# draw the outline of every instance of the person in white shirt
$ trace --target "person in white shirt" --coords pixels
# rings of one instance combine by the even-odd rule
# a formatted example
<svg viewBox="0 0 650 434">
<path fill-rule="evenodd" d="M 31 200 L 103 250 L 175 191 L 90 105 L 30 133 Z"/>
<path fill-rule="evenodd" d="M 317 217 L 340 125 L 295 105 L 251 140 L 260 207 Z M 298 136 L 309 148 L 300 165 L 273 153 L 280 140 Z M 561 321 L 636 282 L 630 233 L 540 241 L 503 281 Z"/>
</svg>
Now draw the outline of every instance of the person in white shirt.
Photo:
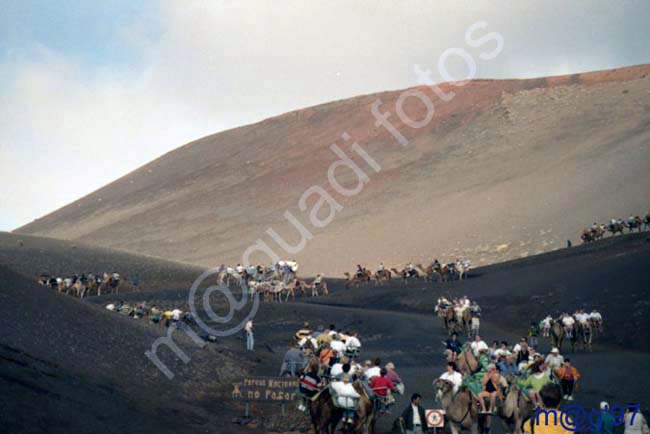
<svg viewBox="0 0 650 434">
<path fill-rule="evenodd" d="M 543 333 L 543 337 L 544 337 L 548 338 L 550 333 L 551 325 L 552 320 L 553 322 L 553 318 L 549 315 L 547 315 L 541 322 Z"/>
<path fill-rule="evenodd" d="M 371 367 L 366 369 L 365 373 L 365 377 L 369 380 L 373 378 L 374 377 L 380 376 L 381 366 L 381 360 L 377 357 L 374 362 L 374 366 Z"/>
<path fill-rule="evenodd" d="M 346 349 L 349 351 L 355 350 L 359 350 L 361 347 L 361 343 L 359 339 L 358 340 L 358 335 L 356 332 L 349 336 L 346 342 Z"/>
<path fill-rule="evenodd" d="M 471 344 L 470 346 L 474 355 L 478 357 L 480 351 L 489 349 L 488 345 L 483 341 L 479 335 L 477 335 L 474 340 Z"/>
<path fill-rule="evenodd" d="M 173 310 L 172 311 L 172 320 L 176 322 L 179 321 L 183 312 L 177 308 Z"/>
<path fill-rule="evenodd" d="M 462 375 L 457 371 L 457 367 L 455 362 L 447 362 L 447 370 L 438 378 L 451 382 L 453 385 L 453 392 L 456 393 L 461 385 L 463 380 Z"/>
<path fill-rule="evenodd" d="M 330 343 L 330 348 L 335 351 L 340 355 L 344 354 L 347 345 L 340 340 L 340 336 L 337 334 L 335 335 L 334 335 L 333 339 Z"/>
<path fill-rule="evenodd" d="M 253 321 L 252 319 L 248 321 L 247 322 L 245 326 L 245 331 L 247 339 L 247 351 L 253 351 L 254 345 L 254 341 L 253 330 L 254 328 Z"/>
<path fill-rule="evenodd" d="M 545 358 L 545 363 L 552 373 L 553 372 L 563 366 L 564 362 L 563 356 L 559 354 L 558 348 L 552 348 L 551 353 Z"/>
<path fill-rule="evenodd" d="M 400 418 L 400 420 L 405 430 L 406 434 L 423 434 L 423 427 L 426 420 L 424 410 L 420 404 L 421 397 L 422 396 L 416 393 L 412 395 L 410 404 L 403 412 Z"/>
<path fill-rule="evenodd" d="M 564 327 L 567 337 L 572 337 L 575 320 L 573 317 L 565 313 L 563 317 L 562 318 L 562 323 Z"/>
<path fill-rule="evenodd" d="M 360 396 L 351 383 L 350 383 L 348 375 L 344 375 L 341 381 L 337 381 L 330 383 L 336 397 L 336 402 L 338 406 L 344 410 L 343 418 L 343 422 L 352 424 L 354 416 Z"/>
</svg>

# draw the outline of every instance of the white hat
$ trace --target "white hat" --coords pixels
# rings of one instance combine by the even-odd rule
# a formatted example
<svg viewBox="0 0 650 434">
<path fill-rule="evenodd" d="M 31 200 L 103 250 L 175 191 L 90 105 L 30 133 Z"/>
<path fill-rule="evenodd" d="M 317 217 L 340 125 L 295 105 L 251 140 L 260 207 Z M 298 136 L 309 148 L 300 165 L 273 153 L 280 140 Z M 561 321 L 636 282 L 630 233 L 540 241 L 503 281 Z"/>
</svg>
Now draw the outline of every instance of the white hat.
<svg viewBox="0 0 650 434">
<path fill-rule="evenodd" d="M 551 353 L 559 353 L 559 352 L 558 348 L 554 347 L 553 349 L 552 347 Z"/>
<path fill-rule="evenodd" d="M 602 401 L 600 404 L 600 409 L 605 411 L 609 409 L 609 405 L 606 401 Z"/>
<path fill-rule="evenodd" d="M 480 341 L 477 345 L 477 352 L 486 351 L 490 349 L 484 341 Z"/>
</svg>

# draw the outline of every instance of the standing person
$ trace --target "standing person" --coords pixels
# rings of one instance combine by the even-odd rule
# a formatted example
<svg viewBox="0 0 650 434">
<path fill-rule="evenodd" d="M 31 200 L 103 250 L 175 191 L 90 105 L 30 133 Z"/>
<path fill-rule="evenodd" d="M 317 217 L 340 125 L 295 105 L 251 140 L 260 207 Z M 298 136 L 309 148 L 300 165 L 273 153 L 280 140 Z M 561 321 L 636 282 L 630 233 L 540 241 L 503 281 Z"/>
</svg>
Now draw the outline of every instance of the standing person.
<svg viewBox="0 0 650 434">
<path fill-rule="evenodd" d="M 538 339 L 540 332 L 540 328 L 538 323 L 534 321 L 533 320 L 530 325 L 528 332 L 528 344 L 531 346 L 536 347 L 538 344 Z"/>
<path fill-rule="evenodd" d="M 600 403 L 600 415 L 598 419 L 598 424 L 594 428 L 594 434 L 614 434 L 614 427 L 616 422 L 610 411 L 609 404 L 604 401 Z"/>
<path fill-rule="evenodd" d="M 573 400 L 573 393 L 575 385 L 577 381 L 580 377 L 580 375 L 576 368 L 572 365 L 570 359 L 566 358 L 562 367 L 555 370 L 556 379 L 557 377 L 560 381 L 560 385 L 562 390 L 564 400 L 565 399 L 571 401 Z"/>
<path fill-rule="evenodd" d="M 478 313 L 473 313 L 471 319 L 471 333 L 472 337 L 479 335 L 480 327 L 480 314 Z"/>
<path fill-rule="evenodd" d="M 138 290 L 139 292 L 140 279 L 138 275 L 137 274 L 132 277 L 132 282 L 133 290 L 137 292 Z"/>
<path fill-rule="evenodd" d="M 245 330 L 247 342 L 247 351 L 253 351 L 254 349 L 254 342 L 253 327 L 254 329 L 253 320 L 251 319 L 249 320 L 248 320 L 245 326 Z"/>
<path fill-rule="evenodd" d="M 285 354 L 279 376 L 285 376 L 295 377 L 297 372 L 304 367 L 303 355 L 302 351 L 296 349 L 296 345 L 292 342 L 289 345 L 289 350 Z"/>
<path fill-rule="evenodd" d="M 423 434 L 423 427 L 426 419 L 424 410 L 420 403 L 422 396 L 416 393 L 412 395 L 410 404 L 403 412 L 400 418 L 400 420 L 403 424 L 407 434 Z"/>
<path fill-rule="evenodd" d="M 646 434 L 650 433 L 650 429 L 641 411 L 637 405 L 633 404 L 628 404 L 625 409 L 624 418 L 624 434 Z"/>
</svg>

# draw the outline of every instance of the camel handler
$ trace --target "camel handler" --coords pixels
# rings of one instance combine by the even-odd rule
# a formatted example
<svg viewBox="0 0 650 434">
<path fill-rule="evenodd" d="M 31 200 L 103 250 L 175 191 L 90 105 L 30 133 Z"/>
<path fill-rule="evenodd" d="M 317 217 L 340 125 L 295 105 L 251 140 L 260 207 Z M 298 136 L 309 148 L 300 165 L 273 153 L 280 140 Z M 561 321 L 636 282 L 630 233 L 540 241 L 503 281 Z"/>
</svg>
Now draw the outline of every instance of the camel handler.
<svg viewBox="0 0 650 434">
<path fill-rule="evenodd" d="M 426 420 L 424 408 L 420 405 L 421 395 L 416 393 L 412 395 L 410 404 L 402 413 L 400 420 L 401 425 L 404 427 L 406 434 L 424 434 L 423 428 Z"/>
</svg>

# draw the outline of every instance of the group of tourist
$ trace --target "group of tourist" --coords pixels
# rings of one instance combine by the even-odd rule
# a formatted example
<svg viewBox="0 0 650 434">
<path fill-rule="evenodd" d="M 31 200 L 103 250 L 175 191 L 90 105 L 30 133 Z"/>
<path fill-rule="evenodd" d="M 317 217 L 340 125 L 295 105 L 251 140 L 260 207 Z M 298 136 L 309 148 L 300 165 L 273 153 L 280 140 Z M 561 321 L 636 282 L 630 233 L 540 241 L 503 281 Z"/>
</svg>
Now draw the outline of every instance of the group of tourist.
<svg viewBox="0 0 650 434">
<path fill-rule="evenodd" d="M 108 272 L 100 273 L 91 272 L 87 273 L 74 273 L 70 275 L 62 276 L 54 276 L 47 274 L 42 274 L 37 278 L 38 283 L 56 291 L 81 298 L 91 295 L 94 290 L 96 295 L 100 295 L 104 292 L 118 293 L 122 280 L 120 274 L 116 272 Z M 138 277 L 134 276 L 131 280 L 132 287 L 137 291 L 140 283 Z"/>
<path fill-rule="evenodd" d="M 154 304 L 150 306 L 144 301 L 139 303 L 132 304 L 119 301 L 114 303 L 110 303 L 105 306 L 107 310 L 137 319 L 143 319 L 155 324 L 161 324 L 167 327 L 175 323 L 182 322 L 189 324 L 193 324 L 194 320 L 191 313 L 180 309 L 176 307 L 163 307 Z"/>
<path fill-rule="evenodd" d="M 281 376 L 299 377 L 300 390 L 305 398 L 299 407 L 301 411 L 306 410 L 305 403 L 329 385 L 337 406 L 344 410 L 344 423 L 352 423 L 360 394 L 352 385 L 358 380 L 362 385 L 366 394 L 377 402 L 378 411 L 382 414 L 389 411 L 390 406 L 395 402 L 393 393 L 403 394 L 405 389 L 402 380 L 396 371 L 394 362 L 383 364 L 381 359 L 360 361 L 361 343 L 357 332 L 338 330 L 334 324 L 327 327 L 321 326 L 312 331 L 309 323 L 305 323 L 301 329 L 297 331 L 284 357 L 280 372 Z"/>
<path fill-rule="evenodd" d="M 606 232 L 610 232 L 613 236 L 618 233 L 623 234 L 624 230 L 627 229 L 631 232 L 635 230 L 640 231 L 645 228 L 650 228 L 650 212 L 648 212 L 643 219 L 638 215 L 631 215 L 626 219 L 619 218 L 617 219 L 612 219 L 606 224 L 594 222 L 590 227 L 583 229 L 581 236 L 581 240 L 584 242 L 589 242 L 601 239 L 605 236 Z"/>
<path fill-rule="evenodd" d="M 507 341 L 493 341 L 490 346 L 478 335 L 467 345 L 463 344 L 455 333 L 444 342 L 447 361 L 447 371 L 439 377 L 451 382 L 456 390 L 462 385 L 473 385 L 482 410 L 487 413 L 493 413 L 495 403 L 497 398 L 503 399 L 503 390 L 508 387 L 508 378 L 526 390 L 534 407 L 539 407 L 542 403 L 539 393 L 543 386 L 553 380 L 562 387 L 563 398 L 569 401 L 573 400 L 575 385 L 580 377 L 578 370 L 573 366 L 570 359 L 562 356 L 556 347 L 547 355 L 537 352 L 535 347 L 530 345 L 528 337 L 523 337 L 514 345 L 509 345 Z M 466 372 L 465 376 L 461 375 L 458 369 L 459 357 L 463 351 L 471 351 L 472 356 L 478 361 L 477 372 Z M 489 409 L 486 409 L 484 398 L 489 400 Z"/>
<path fill-rule="evenodd" d="M 584 309 L 578 309 L 572 314 L 563 311 L 555 320 L 551 315 L 547 315 L 543 320 L 541 320 L 538 327 L 541 328 L 542 336 L 548 338 L 551 334 L 551 330 L 554 323 L 559 323 L 562 327 L 565 335 L 570 338 L 574 336 L 577 328 L 583 328 L 588 327 L 603 332 L 603 319 L 601 313 L 594 309 L 587 313 Z M 535 328 L 535 323 L 531 323 L 531 329 Z"/>
</svg>

